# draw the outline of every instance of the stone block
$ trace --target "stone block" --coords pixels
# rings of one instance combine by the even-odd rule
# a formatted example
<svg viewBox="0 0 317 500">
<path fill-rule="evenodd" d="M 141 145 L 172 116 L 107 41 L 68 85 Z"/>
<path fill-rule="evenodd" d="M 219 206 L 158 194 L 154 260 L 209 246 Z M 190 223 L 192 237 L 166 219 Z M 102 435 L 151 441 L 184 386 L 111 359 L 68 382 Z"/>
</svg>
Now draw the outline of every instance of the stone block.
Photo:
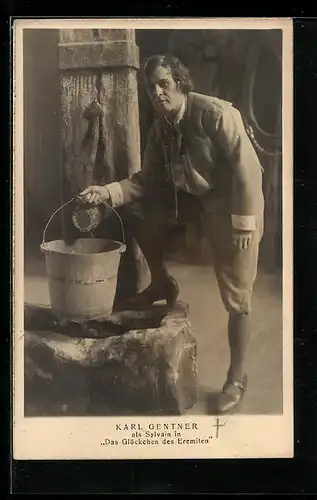
<svg viewBox="0 0 317 500">
<path fill-rule="evenodd" d="M 179 302 L 173 311 L 161 306 L 154 307 L 148 311 L 123 311 L 115 313 L 105 320 L 91 321 L 84 324 L 74 323 L 61 324 L 56 321 L 50 308 L 25 307 L 25 416 L 64 415 L 137 415 L 182 414 L 195 403 L 197 396 L 197 372 L 196 359 L 197 349 L 196 338 L 192 331 L 187 306 Z"/>
</svg>

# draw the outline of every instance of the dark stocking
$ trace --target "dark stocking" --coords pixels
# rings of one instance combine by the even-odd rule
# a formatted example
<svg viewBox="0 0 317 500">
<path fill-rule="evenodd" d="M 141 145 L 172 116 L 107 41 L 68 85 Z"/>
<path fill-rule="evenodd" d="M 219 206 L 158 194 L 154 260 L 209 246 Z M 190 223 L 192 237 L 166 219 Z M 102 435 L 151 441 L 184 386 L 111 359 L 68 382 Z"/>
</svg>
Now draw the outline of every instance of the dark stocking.
<svg viewBox="0 0 317 500">
<path fill-rule="evenodd" d="M 229 373 L 231 379 L 242 382 L 246 373 L 246 360 L 251 334 L 251 323 L 249 314 L 241 315 L 229 313 L 228 331 L 230 351 L 230 364 Z"/>
</svg>

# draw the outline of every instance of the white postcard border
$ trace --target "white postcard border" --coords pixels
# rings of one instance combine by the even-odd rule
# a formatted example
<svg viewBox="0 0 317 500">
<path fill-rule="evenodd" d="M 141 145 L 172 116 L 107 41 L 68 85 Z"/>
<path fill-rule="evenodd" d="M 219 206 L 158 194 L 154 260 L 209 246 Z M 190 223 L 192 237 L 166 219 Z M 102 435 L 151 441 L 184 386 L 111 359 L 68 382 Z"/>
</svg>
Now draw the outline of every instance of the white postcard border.
<svg viewBox="0 0 317 500">
<path fill-rule="evenodd" d="M 293 457 L 294 449 L 293 422 L 293 199 L 293 31 L 292 20 L 287 18 L 203 19 L 83 19 L 16 19 L 14 29 L 14 105 L 13 128 L 14 147 L 13 180 L 13 288 L 14 321 L 13 338 L 13 459 L 160 459 L 189 458 L 193 459 L 210 458 L 272 458 Z M 217 418 L 213 416 L 189 415 L 178 417 L 90 417 L 24 418 L 24 375 L 23 371 L 24 361 L 23 314 L 24 300 L 23 163 L 23 82 L 22 35 L 23 29 L 34 28 L 77 28 L 81 28 L 182 29 L 283 29 L 283 35 L 283 414 L 276 416 L 250 416 L 240 415 Z M 174 444 L 165 444 L 151 445 L 145 440 L 157 438 L 145 436 L 158 432 L 171 432 L 172 437 L 166 437 L 166 440 L 175 440 Z M 147 442 L 138 444 L 124 441 L 133 439 Z M 119 444 L 105 444 L 107 439 Z M 138 432 L 143 438 L 131 437 Z M 130 429 L 133 423 L 136 429 Z M 182 424 L 183 430 L 178 429 Z"/>
</svg>

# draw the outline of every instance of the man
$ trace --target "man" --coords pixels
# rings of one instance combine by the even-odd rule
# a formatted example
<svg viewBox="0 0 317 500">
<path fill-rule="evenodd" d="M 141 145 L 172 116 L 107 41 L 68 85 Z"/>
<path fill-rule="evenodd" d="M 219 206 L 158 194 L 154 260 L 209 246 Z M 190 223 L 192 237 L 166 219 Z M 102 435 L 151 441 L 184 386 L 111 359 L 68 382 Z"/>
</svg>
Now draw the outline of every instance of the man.
<svg viewBox="0 0 317 500">
<path fill-rule="evenodd" d="M 127 206 L 131 209 L 133 230 L 137 241 L 148 263 L 151 274 L 151 285 L 137 296 L 134 303 L 143 306 L 165 298 L 169 306 L 173 306 L 178 296 L 178 285 L 166 270 L 163 259 L 161 227 L 172 219 L 181 221 L 185 212 L 203 220 L 206 233 L 209 237 L 215 271 L 223 303 L 229 314 L 228 325 L 228 336 L 230 351 L 230 364 L 226 380 L 218 401 L 218 413 L 234 412 L 240 407 L 247 384 L 246 356 L 251 334 L 250 317 L 252 289 L 256 277 L 259 245 L 263 232 L 264 199 L 262 189 L 262 169 L 257 156 L 247 135 L 239 111 L 226 101 L 193 92 L 193 85 L 187 68 L 175 56 L 151 56 L 145 63 L 143 70 L 148 95 L 158 116 L 149 132 L 142 169 L 131 178 L 101 186 L 90 186 L 79 195 L 85 202 L 96 204 L 107 202 L 116 207 Z"/>
</svg>

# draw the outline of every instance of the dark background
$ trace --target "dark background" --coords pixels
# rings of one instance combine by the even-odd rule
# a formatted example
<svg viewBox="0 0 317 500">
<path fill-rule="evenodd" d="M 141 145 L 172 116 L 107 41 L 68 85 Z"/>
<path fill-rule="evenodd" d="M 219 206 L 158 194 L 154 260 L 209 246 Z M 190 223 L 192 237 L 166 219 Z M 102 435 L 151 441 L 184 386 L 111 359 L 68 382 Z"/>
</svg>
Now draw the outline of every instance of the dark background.
<svg viewBox="0 0 317 500">
<path fill-rule="evenodd" d="M 280 147 L 282 82 L 281 76 L 282 38 L 280 30 L 159 30 L 136 30 L 136 43 L 139 47 L 141 63 L 150 54 L 170 52 L 179 57 L 189 67 L 194 79 L 196 91 L 213 95 L 231 101 L 249 120 L 248 113 L 252 100 L 253 110 L 260 131 L 257 137 L 262 146 L 270 150 L 275 147 L 276 140 L 267 138 L 267 134 L 276 136 Z M 24 31 L 24 160 L 25 246 L 26 254 L 38 254 L 44 227 L 51 213 L 61 205 L 61 190 L 60 89 L 60 71 L 58 65 L 59 30 L 29 29 Z M 268 272 L 280 272 L 282 267 L 282 202 L 281 155 L 269 156 L 258 152 L 264 171 L 263 180 L 266 203 L 265 230 L 260 252 L 260 261 Z M 152 110 L 139 77 L 138 96 L 139 100 L 141 157 L 145 146 L 147 132 L 153 118 Z M 193 256 L 203 252 L 203 235 L 192 229 L 193 235 L 185 240 Z M 60 238 L 60 229 L 56 219 L 50 230 L 50 239 Z M 246 92 L 254 75 L 254 91 L 249 96 Z M 258 51 L 258 58 L 251 60 L 254 48 Z M 251 72 L 247 69 L 250 63 Z"/>
</svg>

